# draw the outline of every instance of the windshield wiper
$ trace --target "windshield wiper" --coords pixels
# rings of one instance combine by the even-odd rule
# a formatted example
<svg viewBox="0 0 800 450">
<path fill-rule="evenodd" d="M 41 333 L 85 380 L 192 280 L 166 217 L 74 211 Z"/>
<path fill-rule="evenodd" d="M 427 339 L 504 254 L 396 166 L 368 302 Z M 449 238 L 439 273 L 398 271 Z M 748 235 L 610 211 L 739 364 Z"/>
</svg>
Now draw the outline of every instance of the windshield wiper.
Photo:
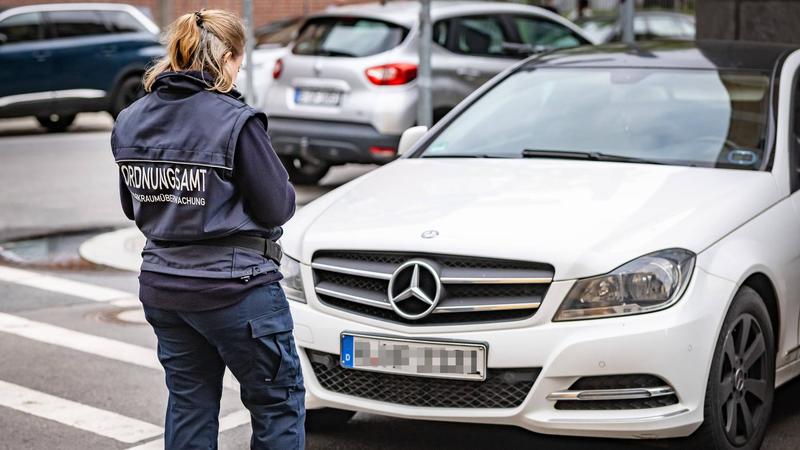
<svg viewBox="0 0 800 450">
<path fill-rule="evenodd" d="M 505 159 L 514 158 L 514 156 L 508 155 L 477 154 L 435 154 L 429 155 L 423 154 L 420 158 L 490 158 Z"/>
<path fill-rule="evenodd" d="M 566 159 L 582 159 L 598 161 L 625 162 L 632 163 L 655 164 L 662 165 L 666 163 L 660 161 L 648 159 L 608 154 L 600 152 L 567 151 L 551 150 L 525 149 L 522 153 L 522 158 L 543 158 Z"/>
</svg>

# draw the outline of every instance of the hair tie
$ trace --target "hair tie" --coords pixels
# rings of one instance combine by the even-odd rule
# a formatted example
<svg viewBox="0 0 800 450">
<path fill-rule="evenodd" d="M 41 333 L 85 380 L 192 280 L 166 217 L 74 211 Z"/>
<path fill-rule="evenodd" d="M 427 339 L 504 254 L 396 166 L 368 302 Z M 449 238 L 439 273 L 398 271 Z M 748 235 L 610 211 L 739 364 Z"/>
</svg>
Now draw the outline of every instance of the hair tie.
<svg viewBox="0 0 800 450">
<path fill-rule="evenodd" d="M 195 11 L 194 14 L 196 23 L 198 27 L 203 28 L 203 19 L 201 13 L 201 11 Z"/>
</svg>

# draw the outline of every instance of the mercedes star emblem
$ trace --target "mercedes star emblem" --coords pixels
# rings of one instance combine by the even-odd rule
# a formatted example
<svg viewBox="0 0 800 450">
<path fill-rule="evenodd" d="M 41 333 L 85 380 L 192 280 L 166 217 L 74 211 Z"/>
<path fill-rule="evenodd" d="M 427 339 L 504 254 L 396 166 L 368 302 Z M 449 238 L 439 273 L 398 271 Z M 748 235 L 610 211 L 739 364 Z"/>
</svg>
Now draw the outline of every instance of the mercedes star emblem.
<svg viewBox="0 0 800 450">
<path fill-rule="evenodd" d="M 395 312 L 404 319 L 415 320 L 425 317 L 433 311 L 439 302 L 442 288 L 438 273 L 432 265 L 422 260 L 410 260 L 401 265 L 393 274 L 389 282 L 388 291 L 389 302 Z"/>
<path fill-rule="evenodd" d="M 420 236 L 424 239 L 431 239 L 437 237 L 440 233 L 436 230 L 425 230 Z"/>
</svg>

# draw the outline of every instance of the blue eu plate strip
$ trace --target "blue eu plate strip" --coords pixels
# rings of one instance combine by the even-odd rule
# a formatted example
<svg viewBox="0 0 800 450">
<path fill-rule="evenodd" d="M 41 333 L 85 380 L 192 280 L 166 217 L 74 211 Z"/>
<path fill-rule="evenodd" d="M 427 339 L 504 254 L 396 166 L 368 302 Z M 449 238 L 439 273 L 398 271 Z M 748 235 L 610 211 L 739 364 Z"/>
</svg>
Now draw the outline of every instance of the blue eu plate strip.
<svg viewBox="0 0 800 450">
<path fill-rule="evenodd" d="M 341 340 L 341 364 L 343 367 L 352 368 L 354 361 L 354 351 L 353 336 L 347 335 L 342 335 Z"/>
</svg>

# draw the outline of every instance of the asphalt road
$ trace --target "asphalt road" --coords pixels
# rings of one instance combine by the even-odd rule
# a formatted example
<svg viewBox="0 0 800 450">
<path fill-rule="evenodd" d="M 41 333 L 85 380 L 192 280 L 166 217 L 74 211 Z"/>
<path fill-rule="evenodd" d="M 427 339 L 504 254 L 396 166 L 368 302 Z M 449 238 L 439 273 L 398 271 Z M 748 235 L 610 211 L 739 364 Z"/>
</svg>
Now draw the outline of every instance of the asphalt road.
<svg viewBox="0 0 800 450">
<path fill-rule="evenodd" d="M 134 273 L 86 268 L 78 263 L 69 270 L 51 270 L 44 267 L 23 267 L 24 272 L 10 271 L 8 263 L 0 265 L 0 449 L 32 449 L 89 450 L 158 448 L 166 399 L 163 376 L 155 360 L 155 339 L 149 327 L 140 322 L 140 309 L 134 296 L 138 284 Z M 102 116 L 79 118 L 76 131 L 57 135 L 40 133 L 31 120 L 0 121 L 0 242 L 19 237 L 69 230 L 126 225 L 127 221 L 118 210 L 116 173 L 108 146 L 110 120 Z M 509 427 L 411 421 L 359 413 L 349 425 L 333 433 L 308 435 L 309 449 L 495 449 L 499 448 L 594 449 L 664 448 L 666 443 L 583 439 L 544 436 Z M 780 389 L 764 449 L 800 449 L 800 382 L 795 381 Z M 225 388 L 221 412 L 225 430 L 220 433 L 220 449 L 247 449 L 250 431 L 235 389 Z M 333 171 L 321 188 L 297 190 L 302 203 L 369 169 L 349 166 Z M 74 244 L 70 240 L 40 245 L 35 251 L 57 250 L 59 258 L 71 259 Z"/>
</svg>

